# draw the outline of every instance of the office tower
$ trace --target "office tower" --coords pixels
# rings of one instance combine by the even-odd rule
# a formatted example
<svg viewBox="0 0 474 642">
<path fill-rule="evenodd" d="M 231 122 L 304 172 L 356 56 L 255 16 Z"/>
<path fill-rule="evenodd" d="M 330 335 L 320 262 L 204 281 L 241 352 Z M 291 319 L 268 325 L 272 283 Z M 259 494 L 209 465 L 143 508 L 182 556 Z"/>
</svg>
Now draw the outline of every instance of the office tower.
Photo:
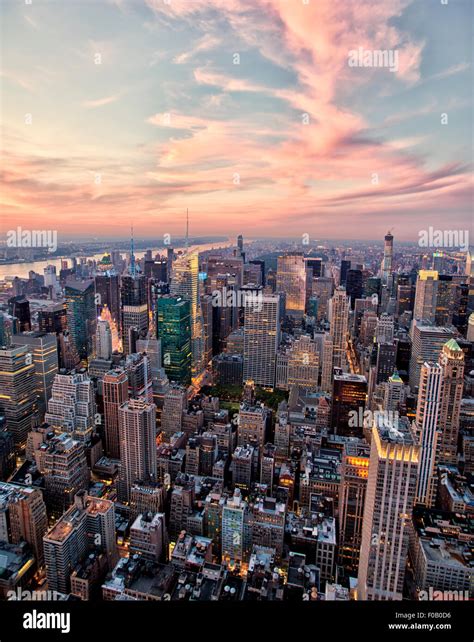
<svg viewBox="0 0 474 642">
<path fill-rule="evenodd" d="M 73 502 L 75 494 L 81 490 L 87 490 L 90 476 L 83 444 L 73 439 L 66 433 L 61 433 L 39 447 L 35 452 L 35 457 L 38 467 L 44 475 L 45 481 L 45 500 L 49 512 L 56 517 L 61 515 Z"/>
<path fill-rule="evenodd" d="M 355 301 L 362 297 L 363 289 L 363 284 L 362 271 L 358 269 L 351 269 L 347 271 L 346 280 L 346 294 L 350 297 L 351 309 L 354 309 Z"/>
<path fill-rule="evenodd" d="M 467 336 L 468 328 L 469 314 L 468 299 L 469 287 L 468 283 L 457 283 L 455 291 L 455 300 L 453 312 L 452 323 L 463 336 Z"/>
<path fill-rule="evenodd" d="M 76 494 L 74 504 L 55 524 L 47 533 L 43 540 L 49 590 L 58 591 L 66 594 L 70 592 L 70 577 L 77 564 L 83 560 L 90 549 L 97 547 L 103 550 L 107 557 L 109 570 L 113 568 L 117 560 L 117 552 L 115 536 L 115 512 L 114 503 L 108 500 L 89 496 L 83 491 Z"/>
<path fill-rule="evenodd" d="M 339 435 L 362 437 L 362 432 L 363 426 L 358 418 L 364 414 L 367 395 L 367 381 L 365 377 L 361 375 L 349 374 L 344 373 L 339 375 L 334 376 L 332 400 L 332 410 L 331 425 L 335 433 Z"/>
<path fill-rule="evenodd" d="M 161 562 L 166 555 L 168 542 L 167 539 L 167 532 L 164 513 L 153 513 L 149 512 L 147 513 L 138 515 L 130 527 L 130 551 L 131 555 L 138 553 L 144 559 L 154 562 Z"/>
<path fill-rule="evenodd" d="M 121 321 L 123 352 L 129 354 L 136 351 L 136 339 L 143 335 L 144 337 L 148 330 L 148 305 L 146 293 L 146 278 L 142 274 L 135 273 L 122 276 L 121 283 Z"/>
<path fill-rule="evenodd" d="M 397 317 L 401 317 L 405 313 L 413 310 L 414 306 L 415 289 L 412 284 L 399 284 L 397 287 L 397 300 L 396 313 Z"/>
<path fill-rule="evenodd" d="M 438 288 L 438 272 L 431 270 L 420 270 L 417 278 L 414 308 L 414 319 L 421 320 L 432 323 L 435 321 Z"/>
<path fill-rule="evenodd" d="M 231 354 L 223 353 L 214 357 L 213 364 L 217 382 L 222 386 L 231 385 L 235 385 L 239 386 L 242 384 L 243 374 L 243 356 L 238 354 Z"/>
<path fill-rule="evenodd" d="M 169 442 L 173 434 L 182 430 L 182 423 L 183 413 L 187 408 L 187 388 L 175 384 L 170 386 L 165 395 L 162 415 L 161 420 L 161 429 L 163 434 L 164 440 Z"/>
<path fill-rule="evenodd" d="M 391 276 L 393 267 L 393 236 L 389 230 L 384 238 L 384 254 L 381 269 L 382 282 L 386 285 L 388 284 L 389 278 Z"/>
<path fill-rule="evenodd" d="M 138 480 L 146 482 L 156 480 L 157 470 L 156 431 L 156 408 L 154 404 L 148 403 L 142 399 L 131 399 L 122 404 L 119 409 L 120 460 L 121 495 L 124 501 L 129 501 L 131 485 Z"/>
<path fill-rule="evenodd" d="M 298 385 L 300 388 L 313 389 L 318 388 L 319 366 L 319 355 L 316 344 L 308 335 L 302 335 L 300 338 L 295 340 L 289 349 L 288 360 L 288 386 Z"/>
<path fill-rule="evenodd" d="M 407 556 L 412 509 L 415 497 L 419 460 L 419 445 L 407 422 L 401 422 L 397 430 L 389 423 L 382 425 L 373 424 L 367 488 L 362 526 L 362 541 L 360 551 L 357 594 L 360 600 L 401 600 Z"/>
<path fill-rule="evenodd" d="M 338 288 L 335 292 L 330 304 L 330 330 L 333 341 L 333 367 L 337 367 L 342 368 L 346 361 L 346 344 L 348 327 L 349 305 L 349 299 L 342 288 Z"/>
<path fill-rule="evenodd" d="M 426 361 L 437 361 L 442 348 L 447 341 L 453 337 L 453 333 L 450 329 L 428 325 L 421 325 L 414 323 L 412 330 L 412 348 L 410 360 L 409 375 L 409 384 L 412 391 L 416 389 L 419 383 L 421 366 Z"/>
<path fill-rule="evenodd" d="M 96 358 L 100 359 L 109 360 L 112 354 L 112 335 L 109 321 L 98 319 L 95 337 L 95 352 Z"/>
<path fill-rule="evenodd" d="M 0 311 L 0 347 L 7 347 L 11 345 L 13 335 L 16 334 L 18 326 L 18 320 L 14 317 L 5 313 Z"/>
<path fill-rule="evenodd" d="M 99 317 L 105 308 L 109 310 L 114 321 L 118 329 L 120 329 L 121 316 L 120 311 L 120 279 L 111 261 L 110 256 L 106 254 L 99 263 L 97 267 L 97 272 L 95 276 L 95 286 L 97 309 L 97 314 Z"/>
<path fill-rule="evenodd" d="M 271 426 L 271 409 L 260 406 L 252 406 L 246 403 L 242 403 L 239 410 L 239 418 L 237 434 L 238 440 L 238 445 L 242 445 L 249 444 L 255 447 L 258 453 L 262 449 L 267 437 L 267 433 Z"/>
<path fill-rule="evenodd" d="M 116 459 L 120 458 L 119 418 L 119 408 L 128 398 L 128 379 L 124 368 L 118 368 L 105 374 L 103 380 L 104 419 L 105 427 L 105 448 L 108 456 Z"/>
<path fill-rule="evenodd" d="M 310 276 L 311 280 L 314 278 L 318 278 L 324 276 L 324 266 L 322 258 L 306 257 L 305 260 L 307 268 L 310 272 Z"/>
<path fill-rule="evenodd" d="M 242 256 L 243 253 L 243 237 L 242 235 L 238 235 L 237 240 L 237 246 L 239 251 Z"/>
<path fill-rule="evenodd" d="M 128 380 L 129 393 L 129 397 L 138 399 L 142 398 L 151 404 L 153 397 L 152 378 L 150 364 L 150 359 L 146 353 L 134 353 L 127 355 L 123 363 Z"/>
<path fill-rule="evenodd" d="M 315 277 L 312 281 L 311 291 L 312 295 L 317 297 L 318 301 L 318 320 L 329 318 L 329 301 L 333 294 L 333 285 L 334 287 L 333 279 L 329 277 Z"/>
<path fill-rule="evenodd" d="M 376 369 L 375 370 L 375 382 L 377 385 L 387 381 L 394 371 L 396 366 L 396 356 L 397 348 L 396 343 L 377 343 Z"/>
<path fill-rule="evenodd" d="M 56 374 L 52 388 L 52 393 L 44 420 L 57 430 L 68 433 L 74 438 L 84 443 L 89 441 L 95 429 L 96 410 L 95 395 L 93 383 L 86 373 L 74 373 L 72 374 Z"/>
<path fill-rule="evenodd" d="M 374 338 L 378 322 L 378 318 L 376 313 L 372 309 L 364 311 L 361 319 L 360 330 L 360 341 L 363 346 L 368 347 L 373 343 Z"/>
<path fill-rule="evenodd" d="M 388 412 L 399 412 L 401 406 L 405 400 L 405 387 L 403 382 L 396 370 L 389 378 L 385 386 L 383 408 Z"/>
<path fill-rule="evenodd" d="M 457 465 L 457 448 L 459 431 L 461 402 L 463 394 L 464 372 L 464 365 L 465 357 L 456 340 L 452 339 L 443 346 L 439 358 L 439 363 L 442 369 L 443 385 L 439 424 L 437 463 Z"/>
<path fill-rule="evenodd" d="M 437 295 L 436 300 L 434 324 L 438 326 L 448 326 L 452 324 L 455 307 L 457 284 L 451 275 L 439 274 L 437 284 Z"/>
<path fill-rule="evenodd" d="M 272 443 L 266 443 L 262 451 L 260 467 L 260 483 L 267 485 L 267 494 L 272 496 L 273 488 L 273 481 L 275 470 L 276 445 Z"/>
<path fill-rule="evenodd" d="M 276 554 L 276 559 L 281 559 L 283 551 L 286 511 L 286 504 L 272 497 L 263 496 L 259 496 L 251 506 L 252 536 L 252 544 L 258 546 L 263 546 L 269 549 L 274 549 Z"/>
<path fill-rule="evenodd" d="M 163 365 L 166 373 L 170 380 L 185 384 L 191 383 L 191 375 L 192 354 L 191 345 L 191 329 L 190 302 L 182 298 L 166 295 L 159 298 L 157 302 L 157 335 L 161 340 L 163 359 Z"/>
<path fill-rule="evenodd" d="M 31 324 L 30 307 L 29 302 L 23 295 L 11 297 L 8 301 L 9 309 L 9 314 L 18 319 L 18 328 L 20 332 L 31 331 Z"/>
<path fill-rule="evenodd" d="M 205 476 L 213 476 L 213 467 L 218 458 L 219 449 L 218 436 L 212 432 L 208 431 L 203 433 L 202 432 L 200 447 L 200 461 L 199 474 Z"/>
<path fill-rule="evenodd" d="M 419 475 L 416 496 L 417 502 L 431 508 L 434 504 L 436 487 L 435 478 L 435 469 L 436 453 L 438 445 L 441 402 L 443 391 L 443 371 L 439 364 L 432 362 L 425 362 L 421 368 L 417 408 L 415 422 L 416 433 L 421 446 Z"/>
<path fill-rule="evenodd" d="M 161 339 L 156 339 L 150 331 L 146 339 L 141 339 L 137 341 L 137 351 L 145 354 L 148 359 L 149 374 L 151 385 L 152 399 L 156 406 L 161 408 L 164 395 L 169 385 L 169 381 L 164 368 L 162 366 L 162 362 Z"/>
<path fill-rule="evenodd" d="M 6 417 L 6 429 L 12 433 L 15 443 L 18 447 L 22 447 L 26 442 L 27 433 L 32 429 L 37 417 L 35 369 L 31 354 L 26 346 L 12 346 L 8 348 L 0 348 L 0 413 Z"/>
<path fill-rule="evenodd" d="M 244 331 L 244 381 L 251 380 L 256 384 L 266 387 L 275 387 L 275 377 L 276 355 L 280 341 L 280 297 L 276 295 L 263 295 L 257 305 L 248 307 L 245 312 Z"/>
<path fill-rule="evenodd" d="M 12 483 L 5 483 L 0 481 L 0 540 L 15 544 L 24 541 L 28 542 L 34 552 L 38 567 L 44 563 L 43 547 L 43 538 L 48 526 L 46 507 L 41 489 L 23 486 Z"/>
<path fill-rule="evenodd" d="M 379 319 L 378 319 L 375 336 L 376 336 L 376 341 L 380 343 L 392 343 L 394 336 L 394 319 L 392 316 L 385 313 L 382 313 Z"/>
<path fill-rule="evenodd" d="M 253 463 L 255 454 L 255 450 L 253 446 L 247 444 L 237 446 L 237 447 L 232 455 L 232 482 L 234 486 L 241 488 L 247 491 L 250 490 L 252 479 Z"/>
<path fill-rule="evenodd" d="M 200 375 L 203 369 L 203 317 L 200 302 L 199 273 L 199 255 L 197 251 L 191 251 L 179 256 L 174 262 L 172 271 L 170 292 L 173 296 L 182 298 L 190 302 L 191 341 L 192 363 L 192 374 L 194 377 Z"/>
<path fill-rule="evenodd" d="M 61 290 L 59 282 L 57 276 L 56 265 L 49 265 L 44 268 L 44 286 L 50 290 L 50 298 L 55 299 Z"/>
<path fill-rule="evenodd" d="M 212 360 L 213 350 L 213 313 L 212 296 L 208 295 L 204 295 L 200 297 L 203 320 L 203 363 L 206 368 Z"/>
<path fill-rule="evenodd" d="M 285 294 L 285 308 L 287 316 L 292 316 L 300 318 L 304 315 L 308 293 L 308 274 L 304 257 L 302 253 L 296 253 L 278 257 L 277 272 L 277 292 L 281 292 Z"/>
<path fill-rule="evenodd" d="M 94 287 L 94 282 L 91 278 L 83 281 L 70 278 L 66 281 L 65 292 L 68 328 L 73 342 L 81 361 L 86 362 L 88 358 L 92 353 L 92 337 L 94 336 L 96 323 L 96 311 Z"/>
<path fill-rule="evenodd" d="M 225 563 L 246 561 L 250 555 L 251 537 L 251 530 L 250 517 L 247 503 L 242 498 L 241 492 L 238 487 L 231 498 L 228 498 L 222 509 L 222 561 Z"/>
<path fill-rule="evenodd" d="M 352 574 L 357 572 L 359 564 L 359 556 L 361 544 L 364 508 L 369 470 L 370 447 L 362 442 L 346 442 L 344 446 L 342 458 L 339 503 L 339 563 Z"/>
<path fill-rule="evenodd" d="M 67 326 L 67 313 L 65 304 L 61 303 L 57 303 L 53 305 L 43 307 L 38 310 L 38 324 L 40 332 L 60 334 L 66 330 Z"/>
<path fill-rule="evenodd" d="M 353 325 L 352 332 L 355 337 L 358 337 L 360 334 L 362 318 L 365 311 L 371 311 L 376 315 L 378 305 L 371 298 L 367 298 L 356 299 L 354 306 Z"/>
<path fill-rule="evenodd" d="M 321 390 L 325 392 L 332 392 L 333 370 L 333 339 L 330 333 L 325 333 L 323 341 L 322 363 L 321 372 Z"/>
<path fill-rule="evenodd" d="M 4 417 L 0 417 L 0 481 L 5 480 L 12 474 L 16 467 L 16 459 L 14 442 L 12 433 L 11 433 L 5 429 L 6 422 Z"/>
<path fill-rule="evenodd" d="M 39 414 L 40 418 L 44 415 L 48 401 L 51 395 L 54 379 L 58 371 L 58 364 L 57 341 L 55 334 L 42 332 L 29 332 L 15 335 L 15 345 L 25 345 L 31 355 L 32 361 L 35 367 L 35 387 L 38 403 Z"/>
<path fill-rule="evenodd" d="M 340 271 L 339 285 L 340 287 L 344 287 L 346 286 L 347 274 L 351 267 L 351 261 L 349 260 L 343 260 L 345 259 L 341 260 Z"/>
<path fill-rule="evenodd" d="M 260 279 L 260 283 L 264 288 L 266 284 L 265 273 L 265 261 L 262 259 L 255 259 L 249 261 L 249 264 L 260 268 L 260 272 L 261 276 Z"/>
</svg>

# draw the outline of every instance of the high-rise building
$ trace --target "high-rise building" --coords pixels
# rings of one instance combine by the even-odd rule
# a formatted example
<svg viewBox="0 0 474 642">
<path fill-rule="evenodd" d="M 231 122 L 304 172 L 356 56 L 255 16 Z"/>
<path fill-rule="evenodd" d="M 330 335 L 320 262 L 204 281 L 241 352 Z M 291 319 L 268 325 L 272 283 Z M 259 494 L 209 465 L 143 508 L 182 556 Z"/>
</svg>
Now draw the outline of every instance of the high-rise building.
<svg viewBox="0 0 474 642">
<path fill-rule="evenodd" d="M 419 383 L 420 373 L 422 364 L 426 361 L 437 361 L 442 348 L 447 341 L 453 337 L 453 331 L 447 328 L 428 325 L 419 324 L 415 322 L 412 329 L 412 348 L 409 369 L 409 385 L 414 392 Z"/>
<path fill-rule="evenodd" d="M 439 358 L 439 363 L 442 369 L 443 381 L 443 391 L 440 410 L 437 461 L 442 464 L 448 464 L 457 465 L 457 449 L 460 420 L 460 412 L 463 393 L 464 373 L 464 365 L 465 357 L 456 340 L 452 339 L 443 346 Z"/>
<path fill-rule="evenodd" d="M 222 509 L 222 558 L 223 562 L 232 562 L 248 560 L 250 554 L 251 542 L 251 527 L 249 510 L 247 504 L 242 498 L 241 491 L 237 487 L 232 498 L 228 498 Z"/>
<path fill-rule="evenodd" d="M 38 403 L 38 407 L 40 419 L 44 416 L 48 401 L 51 396 L 54 379 L 58 371 L 58 364 L 57 341 L 55 334 L 42 332 L 28 332 L 15 335 L 15 345 L 23 345 L 27 347 L 35 367 L 35 387 Z"/>
<path fill-rule="evenodd" d="M 26 443 L 27 434 L 32 428 L 37 418 L 37 401 L 35 373 L 35 367 L 31 354 L 26 346 L 12 346 L 8 348 L 0 348 L 0 413 L 4 415 L 6 420 L 6 428 L 13 436 L 16 445 L 20 447 Z"/>
<path fill-rule="evenodd" d="M 376 341 L 380 343 L 392 343 L 394 336 L 394 318 L 390 315 L 384 313 L 380 315 L 377 323 L 376 332 Z"/>
<path fill-rule="evenodd" d="M 419 461 L 419 446 L 407 422 L 399 422 L 398 429 L 389 423 L 382 425 L 376 422 L 372 428 L 372 436 L 368 478 L 362 529 L 357 592 L 358 600 L 401 600 L 407 557 L 412 509 L 415 498 Z"/>
<path fill-rule="evenodd" d="M 112 317 L 118 328 L 120 328 L 121 317 L 120 310 L 120 279 L 111 261 L 110 256 L 106 254 L 99 263 L 97 273 L 95 277 L 95 287 L 97 307 L 97 313 L 99 317 L 106 307 L 110 312 Z"/>
<path fill-rule="evenodd" d="M 126 355 L 136 351 L 135 340 L 141 336 L 145 336 L 148 330 L 149 314 L 149 309 L 147 297 L 146 278 L 143 274 L 139 273 L 138 266 L 135 265 L 135 259 L 132 249 L 129 273 L 122 275 L 120 284 L 121 306 L 121 326 L 123 350 Z"/>
<path fill-rule="evenodd" d="M 420 270 L 417 278 L 414 308 L 414 319 L 426 321 L 431 323 L 435 322 L 437 300 L 438 288 L 438 272 L 434 270 Z"/>
<path fill-rule="evenodd" d="M 417 408 L 415 422 L 416 433 L 421 446 L 419 475 L 416 496 L 417 502 L 431 508 L 434 504 L 436 487 L 435 480 L 435 471 L 436 453 L 438 445 L 441 402 L 443 391 L 443 373 L 440 365 L 433 362 L 425 362 L 421 368 Z"/>
<path fill-rule="evenodd" d="M 73 438 L 85 443 L 89 441 L 95 429 L 96 410 L 95 395 L 93 383 L 87 374 L 75 372 L 71 374 L 57 374 L 54 379 L 51 397 L 48 402 L 47 412 L 44 420 L 57 430 L 69 433 Z"/>
<path fill-rule="evenodd" d="M 237 433 L 239 445 L 249 444 L 255 447 L 259 452 L 263 448 L 271 423 L 271 409 L 260 406 L 252 406 L 242 402 L 239 412 L 239 420 Z"/>
<path fill-rule="evenodd" d="M 170 386 L 165 395 L 162 415 L 161 420 L 161 428 L 165 441 L 169 442 L 173 434 L 182 430 L 183 413 L 187 408 L 187 391 L 186 387 L 174 384 Z"/>
<path fill-rule="evenodd" d="M 362 533 L 363 517 L 369 469 L 370 447 L 361 441 L 357 443 L 349 442 L 344 443 L 341 471 L 339 506 L 339 531 L 340 535 L 339 550 L 339 563 L 351 573 L 356 573 L 358 568 Z"/>
<path fill-rule="evenodd" d="M 321 375 L 321 389 L 325 392 L 332 392 L 333 383 L 333 339 L 330 333 L 325 333 L 323 340 L 322 362 Z"/>
<path fill-rule="evenodd" d="M 362 437 L 362 432 L 363 426 L 358 418 L 364 414 L 367 395 L 367 381 L 365 376 L 344 373 L 339 375 L 334 376 L 332 402 L 332 411 L 331 426 L 336 434 L 346 436 L 353 436 Z"/>
<path fill-rule="evenodd" d="M 275 387 L 276 356 L 280 340 L 280 297 L 276 295 L 262 295 L 255 304 L 247 307 L 245 314 L 244 329 L 244 381 L 251 380 L 256 384 L 267 387 Z"/>
<path fill-rule="evenodd" d="M 307 335 L 302 335 L 300 338 L 296 339 L 289 350 L 288 359 L 288 386 L 298 385 L 300 388 L 313 389 L 318 388 L 319 366 L 320 359 L 316 343 Z"/>
<path fill-rule="evenodd" d="M 346 361 L 346 347 L 348 326 L 349 308 L 349 298 L 343 289 L 338 288 L 335 292 L 333 297 L 330 302 L 330 331 L 333 342 L 333 366 L 342 368 Z"/>
<path fill-rule="evenodd" d="M 0 540 L 16 544 L 23 540 L 28 542 L 34 552 L 38 565 L 42 565 L 44 560 L 43 551 L 43 538 L 48 526 L 47 512 L 42 493 L 40 489 L 0 481 Z"/>
<path fill-rule="evenodd" d="M 105 374 L 103 380 L 104 419 L 105 427 L 105 448 L 108 456 L 116 459 L 120 458 L 119 418 L 119 408 L 128 398 L 128 379 L 126 373 L 123 368 L 118 368 Z"/>
<path fill-rule="evenodd" d="M 167 532 L 164 513 L 145 513 L 137 516 L 130 528 L 130 551 L 132 555 L 138 553 L 144 559 L 154 562 L 161 562 L 166 555 L 166 551 L 168 543 L 167 536 Z"/>
<path fill-rule="evenodd" d="M 347 274 L 351 267 L 351 262 L 352 261 L 343 259 L 344 260 L 341 260 L 340 270 L 339 281 L 339 286 L 341 287 L 345 287 L 347 278 Z"/>
<path fill-rule="evenodd" d="M 0 417 L 0 481 L 5 480 L 10 477 L 16 467 L 16 459 L 14 442 L 12 433 L 6 430 L 5 427 L 6 422 L 4 417 Z"/>
<path fill-rule="evenodd" d="M 381 267 L 381 271 L 382 281 L 386 286 L 391 275 L 393 267 L 393 236 L 389 230 L 384 239 L 384 254 L 382 263 Z"/>
<path fill-rule="evenodd" d="M 97 322 L 97 327 L 95 337 L 95 352 L 96 358 L 106 360 L 110 359 L 112 352 L 112 334 L 109 322 L 100 318 Z"/>
<path fill-rule="evenodd" d="M 28 299 L 21 295 L 12 297 L 8 300 L 9 308 L 9 314 L 18 319 L 18 328 L 20 332 L 26 332 L 31 330 L 31 324 L 30 307 Z"/>
<path fill-rule="evenodd" d="M 53 305 L 48 305 L 43 307 L 38 310 L 38 324 L 40 332 L 50 333 L 54 333 L 57 335 L 65 331 L 67 327 L 67 311 L 64 303 L 56 303 Z"/>
<path fill-rule="evenodd" d="M 115 512 L 114 503 L 108 500 L 89 496 L 83 491 L 76 494 L 74 504 L 54 525 L 44 537 L 44 553 L 46 564 L 48 584 L 48 589 L 65 593 L 70 592 L 70 577 L 77 564 L 83 560 L 90 548 L 98 547 L 106 553 L 110 571 L 117 561 L 117 554 L 115 530 Z"/>
<path fill-rule="evenodd" d="M 93 348 L 92 341 L 95 332 L 96 320 L 96 311 L 94 285 L 93 279 L 81 280 L 71 278 L 66 281 L 65 292 L 68 326 L 71 337 L 81 361 L 86 362 L 88 358 L 92 353 Z"/>
<path fill-rule="evenodd" d="M 363 289 L 363 277 L 361 269 L 351 269 L 347 271 L 346 282 L 346 293 L 350 298 L 351 308 L 354 309 L 355 301 L 362 297 Z"/>
<path fill-rule="evenodd" d="M 163 359 L 163 365 L 166 373 L 170 380 L 185 384 L 191 383 L 192 352 L 191 347 L 191 327 L 190 302 L 180 297 L 166 295 L 159 298 L 157 304 L 157 335 L 161 340 Z"/>
<path fill-rule="evenodd" d="M 66 433 L 62 433 L 41 444 L 35 452 L 35 457 L 39 470 L 44 474 L 45 482 L 45 500 L 49 511 L 54 516 L 59 517 L 73 502 L 75 494 L 81 490 L 87 490 L 90 476 L 83 444 L 73 439 Z"/>
<path fill-rule="evenodd" d="M 203 369 L 203 317 L 201 309 L 199 279 L 199 255 L 197 251 L 190 251 L 180 256 L 174 261 L 173 266 L 170 291 L 171 295 L 182 298 L 190 302 L 191 340 L 192 364 L 192 372 L 193 376 L 199 376 Z"/>
<path fill-rule="evenodd" d="M 301 318 L 304 314 L 308 295 L 308 272 L 306 268 L 306 262 L 302 253 L 295 253 L 278 257 L 277 274 L 277 292 L 281 292 L 285 294 L 285 309 L 287 315 Z"/>
<path fill-rule="evenodd" d="M 154 404 L 148 403 L 142 399 L 131 399 L 122 404 L 119 409 L 120 459 L 121 463 L 120 470 L 120 494 L 125 501 L 129 501 L 131 486 L 137 481 L 156 481 L 157 469 L 156 430 L 156 408 Z"/>
</svg>

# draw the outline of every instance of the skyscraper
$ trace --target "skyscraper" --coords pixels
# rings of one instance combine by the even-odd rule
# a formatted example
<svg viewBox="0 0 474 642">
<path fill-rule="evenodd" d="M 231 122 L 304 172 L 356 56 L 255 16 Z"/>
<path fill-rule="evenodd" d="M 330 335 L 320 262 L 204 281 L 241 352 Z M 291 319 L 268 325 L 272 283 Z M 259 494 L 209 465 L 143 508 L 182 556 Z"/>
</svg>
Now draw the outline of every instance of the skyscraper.
<svg viewBox="0 0 474 642">
<path fill-rule="evenodd" d="M 251 380 L 258 385 L 269 387 L 275 386 L 276 355 L 280 340 L 280 297 L 276 295 L 262 295 L 255 304 L 247 307 L 245 312 L 244 329 L 244 381 Z"/>
<path fill-rule="evenodd" d="M 442 369 L 443 379 L 443 390 L 441 404 L 439 426 L 440 432 L 438 442 L 437 462 L 443 464 L 450 464 L 455 465 L 457 461 L 457 449 L 460 419 L 460 412 L 463 393 L 464 375 L 464 364 L 465 358 L 464 353 L 455 340 L 451 338 L 443 347 L 440 354 L 439 363 Z"/>
<path fill-rule="evenodd" d="M 185 384 L 190 383 L 191 379 L 192 354 L 191 347 L 191 332 L 190 301 L 170 295 L 164 295 L 157 300 L 157 335 L 161 340 L 163 359 L 163 365 L 166 373 L 170 380 Z"/>
<path fill-rule="evenodd" d="M 439 434 L 439 425 L 441 406 L 441 400 L 443 392 L 443 377 L 441 365 L 433 362 L 425 362 L 421 368 L 415 426 L 417 436 L 421 446 L 419 475 L 416 496 L 417 502 L 431 508 L 435 499 L 435 465 Z"/>
<path fill-rule="evenodd" d="M 362 528 L 357 594 L 360 600 L 401 600 L 409 540 L 409 529 L 416 488 L 419 460 L 419 446 L 407 422 L 399 422 L 399 429 L 395 429 L 391 424 L 373 425 L 368 479 Z"/>
<path fill-rule="evenodd" d="M 285 294 L 285 307 L 287 315 L 300 318 L 304 315 L 308 293 L 308 273 L 304 257 L 302 253 L 295 253 L 293 254 L 283 255 L 278 257 L 277 273 L 277 292 L 281 292 Z"/>
<path fill-rule="evenodd" d="M 333 297 L 330 302 L 330 331 L 333 342 L 333 366 L 342 368 L 346 361 L 346 349 L 349 309 L 349 299 L 344 289 L 338 288 L 335 292 Z"/>
<path fill-rule="evenodd" d="M 106 254 L 98 264 L 98 268 L 95 277 L 95 287 L 97 306 L 97 315 L 100 316 L 105 307 L 109 310 L 114 321 L 119 329 L 121 320 L 120 309 L 120 279 L 111 261 L 110 255 Z"/>
<path fill-rule="evenodd" d="M 409 369 L 409 385 L 414 392 L 419 383 L 420 373 L 422 364 L 426 361 L 437 361 L 442 348 L 447 341 L 453 337 L 453 332 L 448 328 L 425 325 L 414 323 L 412 330 L 412 346 Z"/>
<path fill-rule="evenodd" d="M 125 354 L 129 354 L 135 351 L 135 339 L 142 335 L 146 335 L 148 328 L 148 316 L 149 312 L 147 299 L 146 282 L 145 276 L 139 273 L 135 267 L 134 256 L 129 273 L 121 277 L 121 325 L 123 350 Z"/>
<path fill-rule="evenodd" d="M 107 320 L 99 319 L 97 322 L 97 327 L 95 337 L 95 350 L 96 358 L 106 360 L 110 359 L 112 352 L 112 335 L 110 325 Z"/>
<path fill-rule="evenodd" d="M 420 270 L 417 278 L 413 318 L 419 320 L 427 321 L 433 323 L 435 322 L 437 300 L 438 288 L 438 272 L 433 270 Z"/>
<path fill-rule="evenodd" d="M 180 297 L 190 302 L 191 340 L 192 362 L 192 376 L 199 376 L 203 369 L 203 317 L 200 302 L 199 273 L 199 255 L 197 251 L 190 251 L 180 256 L 174 261 L 173 266 L 171 281 L 170 293 L 176 297 Z"/>
<path fill-rule="evenodd" d="M 156 406 L 141 399 L 131 399 L 122 404 L 119 409 L 120 463 L 120 494 L 124 501 L 129 501 L 131 485 L 137 481 L 156 481 L 157 467 L 156 436 Z"/>
<path fill-rule="evenodd" d="M 48 401 L 51 396 L 54 379 L 58 371 L 58 363 L 57 340 L 55 334 L 42 332 L 28 332 L 15 335 L 15 345 L 23 345 L 27 347 L 35 367 L 35 387 L 38 403 L 38 408 L 40 419 L 44 416 Z"/>
<path fill-rule="evenodd" d="M 37 396 L 36 391 L 35 368 L 31 354 L 26 346 L 14 346 L 7 348 L 0 348 L 0 412 L 5 416 L 7 430 L 12 433 L 16 446 L 23 446 L 26 442 L 27 433 L 31 430 L 37 417 Z"/>
<path fill-rule="evenodd" d="M 85 443 L 89 441 L 95 429 L 96 408 L 95 395 L 93 384 L 88 375 L 84 373 L 73 373 L 71 374 L 56 374 L 52 388 L 52 393 L 45 416 L 45 421 L 58 430 L 69 433 L 73 438 Z"/>
<path fill-rule="evenodd" d="M 383 284 L 387 285 L 390 276 L 392 272 L 393 266 L 393 236 L 389 230 L 384 238 L 384 254 L 381 269 L 382 280 Z"/>
<path fill-rule="evenodd" d="M 103 380 L 104 417 L 105 429 L 105 448 L 108 456 L 116 459 L 120 458 L 119 418 L 119 408 L 128 398 L 128 378 L 123 368 L 118 368 L 105 374 Z"/>
<path fill-rule="evenodd" d="M 67 315 L 67 319 L 69 331 L 78 354 L 81 361 L 86 362 L 88 358 L 92 353 L 93 346 L 92 341 L 95 332 L 96 318 L 96 310 L 94 288 L 94 281 L 90 279 L 85 280 L 69 279 L 66 281 L 65 292 Z"/>
</svg>

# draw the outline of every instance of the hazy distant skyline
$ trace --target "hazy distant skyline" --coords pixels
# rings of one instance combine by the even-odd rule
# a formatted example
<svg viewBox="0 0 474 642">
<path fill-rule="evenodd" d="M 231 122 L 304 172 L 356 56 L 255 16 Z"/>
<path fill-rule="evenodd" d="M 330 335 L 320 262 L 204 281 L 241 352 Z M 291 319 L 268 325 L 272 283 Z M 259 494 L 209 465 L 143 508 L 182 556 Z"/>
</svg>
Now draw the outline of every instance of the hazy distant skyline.
<svg viewBox="0 0 474 642">
<path fill-rule="evenodd" d="M 376 0 L 372 1 L 296 0 L 168 0 L 111 0 L 63 3 L 33 0 L 32 4 L 3 0 L 2 42 L 2 230 L 23 227 L 57 229 L 60 237 L 126 237 L 132 221 L 137 238 L 170 234 L 183 237 L 187 207 L 190 211 L 192 236 L 245 234 L 249 236 L 376 239 L 392 228 L 397 239 L 416 242 L 420 228 L 472 228 L 472 104 L 471 27 L 474 5 L 468 0 L 443 4 L 438 0 Z M 357 48 L 398 51 L 398 70 L 348 66 L 348 52 Z M 442 114 L 447 114 L 448 124 L 441 124 Z"/>
</svg>

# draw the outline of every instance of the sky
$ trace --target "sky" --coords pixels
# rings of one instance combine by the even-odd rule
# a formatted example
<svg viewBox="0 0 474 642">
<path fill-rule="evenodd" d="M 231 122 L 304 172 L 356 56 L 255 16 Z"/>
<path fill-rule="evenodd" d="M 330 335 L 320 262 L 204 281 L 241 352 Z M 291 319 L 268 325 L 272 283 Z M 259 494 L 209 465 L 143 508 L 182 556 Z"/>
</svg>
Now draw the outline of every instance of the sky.
<svg viewBox="0 0 474 642">
<path fill-rule="evenodd" d="M 381 238 L 390 228 L 400 240 L 416 241 L 422 229 L 472 229 L 472 31 L 474 2 L 467 0 L 319 0 L 9 0 L 0 0 L 3 18 L 1 26 L 2 204 L 2 229 L 55 229 L 60 240 L 76 237 L 123 237 L 133 222 L 136 237 L 183 234 L 188 207 L 191 235 L 243 235 L 248 237 Z M 369 57 L 374 50 L 392 52 L 392 68 L 348 64 L 354 50 Z"/>
</svg>

